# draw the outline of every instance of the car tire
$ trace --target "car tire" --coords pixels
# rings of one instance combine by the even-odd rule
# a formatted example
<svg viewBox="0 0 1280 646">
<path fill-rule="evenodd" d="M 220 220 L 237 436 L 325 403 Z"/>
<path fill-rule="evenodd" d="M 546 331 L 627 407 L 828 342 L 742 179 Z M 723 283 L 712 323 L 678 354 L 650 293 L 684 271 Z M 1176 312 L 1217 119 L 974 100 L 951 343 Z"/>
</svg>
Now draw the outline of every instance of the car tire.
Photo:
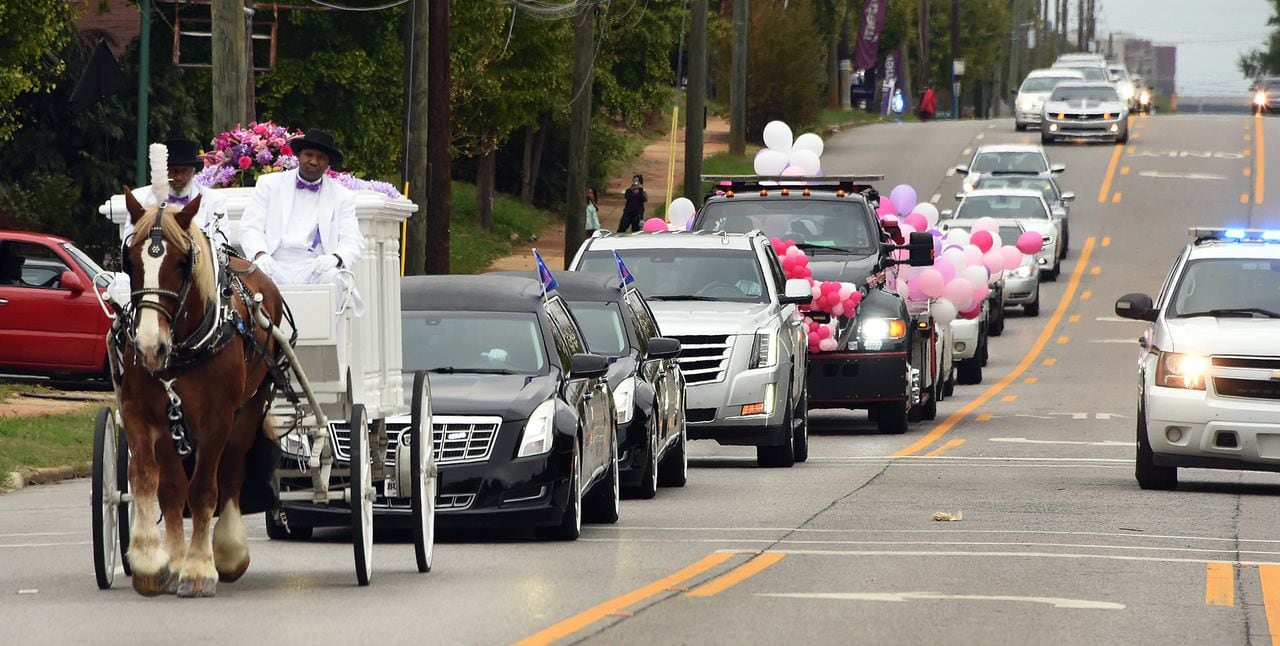
<svg viewBox="0 0 1280 646">
<path fill-rule="evenodd" d="M 1054 138 L 1044 134 L 1042 134 L 1041 137 L 1042 145 L 1049 145 L 1054 143 Z"/>
<path fill-rule="evenodd" d="M 1116 139 L 1117 143 L 1123 145 L 1129 143 L 1129 133 L 1127 127 L 1123 134 Z"/>
<path fill-rule="evenodd" d="M 1015 131 L 1019 132 L 1026 131 L 1028 128 L 1027 124 L 1025 124 L 1015 121 Z"/>
<path fill-rule="evenodd" d="M 900 402 L 884 402 L 876 405 L 875 416 L 879 431 L 883 434 L 900 435 L 906 432 L 908 425 L 908 412 L 907 407 L 908 401 Z"/>
<path fill-rule="evenodd" d="M 1061 262 L 1056 260 L 1050 272 L 1051 281 L 1057 281 L 1061 273 Z"/>
<path fill-rule="evenodd" d="M 584 501 L 583 513 L 587 521 L 594 523 L 613 524 L 619 520 L 621 490 L 618 463 L 617 436 L 615 431 L 612 438 L 610 448 L 611 462 L 605 475 L 593 488 Z"/>
<path fill-rule="evenodd" d="M 284 514 L 283 510 L 269 510 L 265 515 L 265 526 L 268 537 L 273 540 L 293 540 L 298 541 L 311 539 L 313 533 L 313 528 L 309 526 L 282 522 L 278 519 L 278 514 Z"/>
<path fill-rule="evenodd" d="M 1135 476 L 1142 490 L 1174 490 L 1178 485 L 1177 467 L 1159 466 L 1154 463 L 1154 454 L 1148 439 L 1145 412 L 1140 409 L 1137 416 L 1137 444 L 1135 460 Z"/>
<path fill-rule="evenodd" d="M 980 384 L 982 381 L 982 368 L 980 356 L 975 355 L 975 357 L 963 360 L 957 363 L 957 380 L 959 384 L 966 385 Z"/>
<path fill-rule="evenodd" d="M 948 373 L 948 377 L 943 385 L 944 397 L 950 397 L 954 395 L 955 388 L 957 381 L 957 377 L 954 363 Z"/>
<path fill-rule="evenodd" d="M 783 421 L 784 437 L 782 444 L 771 446 L 757 446 L 757 462 L 760 467 L 775 468 L 785 468 L 792 467 L 795 462 L 795 455 L 793 415 L 789 405 Z"/>
<path fill-rule="evenodd" d="M 985 368 L 988 364 L 989 358 L 989 339 L 983 338 L 980 344 L 979 349 L 980 365 Z"/>
<path fill-rule="evenodd" d="M 939 399 L 935 394 L 942 389 L 940 388 L 934 388 L 934 394 L 930 395 L 927 402 L 920 407 L 922 412 L 921 415 L 922 419 L 926 421 L 932 421 L 936 419 L 937 415 L 937 406 Z"/>
<path fill-rule="evenodd" d="M 806 462 L 809 454 L 808 415 L 808 409 L 807 382 L 793 417 L 793 425 L 794 461 L 799 463 Z"/>
<path fill-rule="evenodd" d="M 988 326 L 988 336 L 1000 336 L 1003 332 L 1005 325 L 1005 315 L 1003 306 L 1001 305 L 994 308 L 990 316 Z"/>
<path fill-rule="evenodd" d="M 687 445 L 687 431 L 682 421 L 679 438 L 675 446 L 668 450 L 659 466 L 658 479 L 659 485 L 665 487 L 684 487 L 687 481 L 688 464 Z"/>
<path fill-rule="evenodd" d="M 1023 307 L 1024 315 L 1031 317 L 1038 317 L 1040 312 L 1040 298 L 1039 289 L 1037 285 L 1035 298 L 1032 302 L 1024 304 Z"/>
<path fill-rule="evenodd" d="M 583 498 L 581 490 L 582 453 L 579 440 L 574 442 L 574 451 L 571 457 L 570 468 L 568 500 L 561 521 L 558 525 L 536 528 L 535 533 L 539 538 L 552 540 L 569 541 L 576 541 L 581 534 L 582 520 Z"/>
<path fill-rule="evenodd" d="M 1067 221 L 1063 219 L 1062 236 L 1062 241 L 1061 252 L 1062 258 L 1066 258 L 1070 250 L 1069 226 Z"/>
<path fill-rule="evenodd" d="M 650 417 L 649 423 L 646 427 L 648 450 L 648 457 L 639 485 L 627 488 L 626 492 L 629 498 L 650 499 L 655 497 L 659 481 L 659 448 L 658 431 L 656 427 L 656 409 Z"/>
</svg>

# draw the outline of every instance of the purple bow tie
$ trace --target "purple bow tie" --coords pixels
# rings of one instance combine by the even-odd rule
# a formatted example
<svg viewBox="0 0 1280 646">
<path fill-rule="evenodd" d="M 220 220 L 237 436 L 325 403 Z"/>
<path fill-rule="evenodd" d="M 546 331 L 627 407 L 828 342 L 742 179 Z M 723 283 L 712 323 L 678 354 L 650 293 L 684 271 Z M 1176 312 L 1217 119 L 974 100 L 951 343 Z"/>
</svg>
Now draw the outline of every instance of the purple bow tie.
<svg viewBox="0 0 1280 646">
<path fill-rule="evenodd" d="M 296 189 L 301 190 L 305 189 L 314 192 L 319 192 L 322 183 L 318 182 L 311 184 L 300 179 L 296 181 Z"/>
<path fill-rule="evenodd" d="M 186 196 L 182 197 L 170 194 L 167 199 L 167 203 L 176 204 L 183 206 L 187 206 L 192 198 L 190 196 Z"/>
</svg>

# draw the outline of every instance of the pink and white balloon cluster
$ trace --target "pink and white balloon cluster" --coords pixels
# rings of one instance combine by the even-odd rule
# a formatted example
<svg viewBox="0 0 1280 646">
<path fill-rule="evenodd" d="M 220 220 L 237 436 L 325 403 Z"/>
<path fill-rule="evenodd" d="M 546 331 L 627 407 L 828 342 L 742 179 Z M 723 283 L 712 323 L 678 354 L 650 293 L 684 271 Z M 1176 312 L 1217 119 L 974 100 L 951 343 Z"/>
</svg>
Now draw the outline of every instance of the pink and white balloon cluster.
<svg viewBox="0 0 1280 646">
<path fill-rule="evenodd" d="M 801 279 L 809 281 L 814 298 L 809 305 L 800 307 L 804 312 L 826 312 L 832 316 L 827 323 L 819 323 L 806 313 L 803 318 L 808 336 L 808 345 L 810 352 L 833 351 L 839 346 L 835 336 L 837 330 L 836 319 L 841 316 L 853 318 L 862 299 L 862 294 L 853 283 L 833 281 L 814 281 L 809 266 L 809 257 L 791 240 L 784 241 L 776 237 L 771 239 L 771 243 L 778 256 L 787 279 Z"/>
<path fill-rule="evenodd" d="M 896 222 L 904 240 L 908 240 L 912 232 L 928 232 L 934 239 L 935 261 L 931 267 L 901 267 L 893 284 L 899 294 L 910 301 L 931 301 L 930 308 L 934 319 L 940 324 L 948 324 L 957 318 L 974 319 L 980 314 L 983 300 L 990 294 L 989 282 L 1000 278 L 1003 271 L 1012 270 L 1022 265 L 1022 255 L 1038 253 L 1044 242 L 1039 233 L 1025 232 L 1014 246 L 1004 246 L 999 235 L 999 224 L 988 216 L 974 220 L 969 231 L 954 229 L 944 233 L 937 228 L 939 214 L 935 206 L 929 202 L 916 203 L 916 193 L 909 185 L 898 185 L 892 190 L 888 200 L 882 199 L 878 212 L 883 223 Z M 904 256 L 905 252 L 897 251 L 898 256 Z"/>
<path fill-rule="evenodd" d="M 646 232 L 671 231 L 683 231 L 690 230 L 692 226 L 696 208 L 692 201 L 684 197 L 678 197 L 667 206 L 667 221 L 657 217 L 649 218 L 642 224 L 642 230 Z"/>
<path fill-rule="evenodd" d="M 766 147 L 757 152 L 753 166 L 757 175 L 766 176 L 805 176 L 816 177 L 822 175 L 821 162 L 820 158 L 824 149 L 824 143 L 819 135 L 812 133 L 805 133 L 794 139 L 791 128 L 784 122 L 775 120 L 767 123 L 763 131 L 763 139 Z"/>
</svg>

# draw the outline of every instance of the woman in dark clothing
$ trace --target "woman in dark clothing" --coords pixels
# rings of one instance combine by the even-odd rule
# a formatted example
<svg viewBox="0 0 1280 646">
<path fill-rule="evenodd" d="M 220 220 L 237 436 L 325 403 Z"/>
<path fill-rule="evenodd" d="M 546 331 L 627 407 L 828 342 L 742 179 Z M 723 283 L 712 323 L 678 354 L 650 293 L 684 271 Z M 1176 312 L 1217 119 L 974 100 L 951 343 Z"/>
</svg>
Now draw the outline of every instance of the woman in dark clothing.
<svg viewBox="0 0 1280 646">
<path fill-rule="evenodd" d="M 623 233 L 629 230 L 637 232 L 642 230 L 642 224 L 644 217 L 644 212 L 647 195 L 643 186 L 643 175 L 634 175 L 632 184 L 624 193 L 625 203 L 618 232 Z"/>
</svg>

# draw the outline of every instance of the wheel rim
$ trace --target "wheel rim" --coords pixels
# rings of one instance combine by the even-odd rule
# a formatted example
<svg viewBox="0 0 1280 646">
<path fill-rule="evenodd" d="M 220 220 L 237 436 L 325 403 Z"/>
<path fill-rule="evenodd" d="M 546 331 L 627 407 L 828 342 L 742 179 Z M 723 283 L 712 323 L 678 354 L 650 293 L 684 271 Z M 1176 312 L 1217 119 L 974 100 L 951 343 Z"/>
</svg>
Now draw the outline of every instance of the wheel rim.
<svg viewBox="0 0 1280 646">
<path fill-rule="evenodd" d="M 117 550 L 116 533 L 118 491 L 116 471 L 117 467 L 117 436 L 110 410 L 102 407 L 98 414 L 95 426 L 94 474 L 92 485 L 92 514 L 95 573 L 99 589 L 111 588 L 115 572 Z"/>
<path fill-rule="evenodd" d="M 132 576 L 131 568 L 126 557 L 131 540 L 131 523 L 134 511 L 134 507 L 131 502 L 124 499 L 129 490 L 128 473 L 129 451 L 123 428 L 117 426 L 116 441 L 117 460 L 116 479 L 118 485 L 119 499 L 117 517 L 119 544 L 120 564 L 126 576 Z"/>
<path fill-rule="evenodd" d="M 361 539 L 364 546 L 364 560 L 367 570 L 371 565 L 373 534 L 373 516 L 372 497 L 369 492 L 372 486 L 368 440 L 368 426 L 362 421 L 364 440 L 361 444 L 360 457 L 362 467 L 360 477 L 360 496 L 359 500 L 362 523 L 362 534 Z"/>
<path fill-rule="evenodd" d="M 430 408 L 429 390 L 425 374 L 416 376 L 412 416 L 412 472 L 415 479 L 412 504 L 416 522 L 415 533 L 415 554 L 419 571 L 427 572 L 431 570 L 434 548 L 435 509 L 437 486 L 437 476 L 434 464 L 433 432 Z"/>
<path fill-rule="evenodd" d="M 358 585 L 366 586 L 370 583 L 373 530 L 372 518 L 371 476 L 368 425 L 363 405 L 355 405 L 353 412 L 351 426 L 351 440 L 349 497 L 352 517 L 353 545 Z"/>
<path fill-rule="evenodd" d="M 687 437 L 687 429 L 682 421 L 680 441 L 681 474 L 682 478 L 687 478 L 688 468 Z"/>
<path fill-rule="evenodd" d="M 612 464 L 610 468 L 611 473 L 612 503 L 612 510 L 616 514 L 620 507 L 620 477 L 617 458 L 617 437 L 615 432 L 611 445 L 611 458 Z"/>
<path fill-rule="evenodd" d="M 658 487 L 659 449 L 659 443 L 656 427 L 650 436 L 652 440 L 650 444 L 650 451 L 649 486 L 651 490 L 656 491 Z"/>
<path fill-rule="evenodd" d="M 581 453 L 575 449 L 573 460 L 573 476 L 571 480 L 572 492 L 574 499 L 574 528 L 576 533 L 581 532 L 582 522 L 582 501 L 581 480 L 580 476 L 581 472 Z"/>
</svg>

